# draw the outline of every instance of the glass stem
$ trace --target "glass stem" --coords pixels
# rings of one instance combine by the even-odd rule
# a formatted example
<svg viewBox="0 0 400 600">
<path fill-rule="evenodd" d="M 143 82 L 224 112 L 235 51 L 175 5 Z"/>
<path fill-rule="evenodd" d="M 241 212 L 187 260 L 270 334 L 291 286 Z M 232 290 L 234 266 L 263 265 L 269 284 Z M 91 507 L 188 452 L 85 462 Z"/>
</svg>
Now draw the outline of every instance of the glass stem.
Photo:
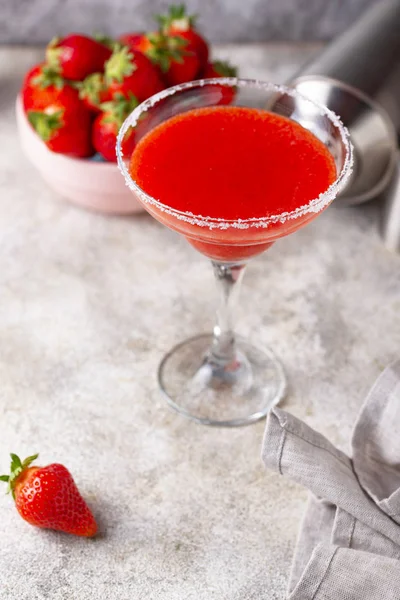
<svg viewBox="0 0 400 600">
<path fill-rule="evenodd" d="M 213 340 L 210 355 L 212 361 L 221 367 L 224 367 L 235 361 L 236 357 L 235 336 L 233 322 L 233 308 L 237 299 L 246 264 L 240 263 L 224 263 L 213 261 L 212 262 L 220 298 L 217 313 L 217 321 L 213 331 Z"/>
</svg>

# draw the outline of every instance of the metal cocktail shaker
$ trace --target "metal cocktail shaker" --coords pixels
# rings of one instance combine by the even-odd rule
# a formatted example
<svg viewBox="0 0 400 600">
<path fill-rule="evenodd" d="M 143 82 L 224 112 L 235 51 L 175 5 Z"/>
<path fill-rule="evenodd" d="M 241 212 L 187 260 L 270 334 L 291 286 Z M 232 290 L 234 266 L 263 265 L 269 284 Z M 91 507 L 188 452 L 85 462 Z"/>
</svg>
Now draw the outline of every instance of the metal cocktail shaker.
<svg viewBox="0 0 400 600">
<path fill-rule="evenodd" d="M 400 154 L 399 152 L 395 171 L 385 196 L 386 197 L 382 215 L 381 226 L 381 234 L 386 248 L 392 251 L 400 252 Z"/>
<path fill-rule="evenodd" d="M 394 172 L 397 160 L 397 141 L 400 134 L 400 0 L 387 0 L 377 3 L 369 10 L 349 29 L 291 79 L 289 83 L 307 96 L 327 106 L 340 116 L 350 132 L 355 151 L 355 166 L 352 178 L 339 200 L 348 204 L 357 204 L 375 198 L 387 189 Z"/>
</svg>

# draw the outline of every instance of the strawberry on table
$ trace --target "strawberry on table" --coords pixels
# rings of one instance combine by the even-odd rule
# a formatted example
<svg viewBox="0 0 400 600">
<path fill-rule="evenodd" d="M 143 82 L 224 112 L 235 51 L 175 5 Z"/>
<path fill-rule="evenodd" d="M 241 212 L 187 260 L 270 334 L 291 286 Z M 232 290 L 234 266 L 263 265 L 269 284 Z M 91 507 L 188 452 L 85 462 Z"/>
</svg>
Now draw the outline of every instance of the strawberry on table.
<svg viewBox="0 0 400 600">
<path fill-rule="evenodd" d="M 124 46 L 121 50 L 115 51 L 105 65 L 105 82 L 111 99 L 117 96 L 123 96 L 127 98 L 133 95 L 141 102 L 160 91 L 165 87 L 158 70 L 148 57 L 140 52 Z"/>
<path fill-rule="evenodd" d="M 84 79 L 79 85 L 79 96 L 87 108 L 93 112 L 97 113 L 101 111 L 100 104 L 110 99 L 110 94 L 106 85 L 103 73 L 93 73 Z"/>
<path fill-rule="evenodd" d="M 47 47 L 46 52 L 46 59 L 49 65 L 64 78 L 76 81 L 81 81 L 92 73 L 102 71 L 104 67 L 104 63 L 110 58 L 112 51 L 109 47 L 87 36 L 79 34 L 71 34 L 63 38 L 54 38 Z"/>
<path fill-rule="evenodd" d="M 164 79 L 169 87 L 171 86 L 189 81 L 195 79 L 199 72 L 201 67 L 198 55 L 193 50 L 187 50 L 188 42 L 180 36 L 170 36 L 160 32 L 154 32 L 140 38 L 137 42 L 137 49 L 145 54 L 160 70 Z"/>
<path fill-rule="evenodd" d="M 216 61 L 207 64 L 202 74 L 202 78 L 212 78 L 235 77 L 237 76 L 237 69 L 229 63 L 224 61 Z M 229 104 L 233 101 L 235 94 L 235 89 L 230 86 L 229 87 L 221 85 L 222 86 L 218 86 L 221 91 L 221 98 L 218 104 Z"/>
<path fill-rule="evenodd" d="M 22 462 L 16 454 L 11 454 L 11 474 L 1 476 L 0 480 L 7 482 L 14 499 L 16 507 L 22 518 L 32 525 L 42 528 L 57 530 L 80 536 L 91 537 L 97 533 L 97 525 L 91 512 L 81 495 L 69 471 L 62 464 L 52 464 L 45 467 L 31 466 L 32 462 L 36 460 L 38 455 L 30 456 Z"/>
<path fill-rule="evenodd" d="M 53 102 L 41 110 L 28 110 L 27 115 L 29 122 L 50 150 L 56 153 L 65 154 L 72 157 L 81 158 L 90 157 L 93 153 L 93 148 L 91 142 L 91 113 L 81 102 L 77 103 L 66 103 L 55 99 Z"/>
<path fill-rule="evenodd" d="M 92 140 L 94 148 L 108 161 L 113 162 L 117 162 L 116 151 L 117 138 L 120 128 L 125 120 L 132 111 L 139 103 L 135 96 L 131 95 L 127 98 L 122 95 L 116 96 L 114 100 L 104 103 L 101 107 L 103 112 L 97 116 L 93 124 L 92 135 Z M 135 133 L 132 127 L 127 133 L 123 142 L 122 147 L 123 154 L 128 157 L 132 154 L 135 143 Z"/>
<path fill-rule="evenodd" d="M 65 99 L 66 102 L 78 102 L 79 98 L 78 91 L 68 83 L 57 73 L 44 62 L 33 67 L 25 76 L 21 90 L 22 101 L 25 111 L 32 109 L 43 109 L 56 99 Z"/>
<path fill-rule="evenodd" d="M 181 4 L 179 5 L 170 5 L 167 15 L 158 15 L 157 19 L 160 25 L 161 32 L 169 36 L 179 36 L 187 42 L 186 51 L 196 53 L 199 59 L 201 68 L 207 64 L 209 53 L 209 48 L 207 42 L 198 32 L 195 26 L 196 16 L 192 15 L 187 15 L 185 5 Z"/>
</svg>

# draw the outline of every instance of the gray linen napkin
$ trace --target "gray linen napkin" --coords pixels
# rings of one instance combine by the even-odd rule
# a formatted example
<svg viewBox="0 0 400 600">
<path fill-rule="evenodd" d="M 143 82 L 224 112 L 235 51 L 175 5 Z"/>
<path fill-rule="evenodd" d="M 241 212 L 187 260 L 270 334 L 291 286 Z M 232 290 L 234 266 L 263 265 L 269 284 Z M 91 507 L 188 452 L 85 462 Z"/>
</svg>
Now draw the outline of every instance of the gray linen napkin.
<svg viewBox="0 0 400 600">
<path fill-rule="evenodd" d="M 324 437 L 293 416 L 279 409 L 272 410 L 268 417 L 264 439 L 262 456 L 266 466 L 307 487 L 311 493 L 298 540 L 289 586 L 289 600 L 400 600 L 400 360 L 385 370 L 374 385 L 362 408 L 354 429 L 352 441 L 352 460 L 336 448 Z"/>
</svg>

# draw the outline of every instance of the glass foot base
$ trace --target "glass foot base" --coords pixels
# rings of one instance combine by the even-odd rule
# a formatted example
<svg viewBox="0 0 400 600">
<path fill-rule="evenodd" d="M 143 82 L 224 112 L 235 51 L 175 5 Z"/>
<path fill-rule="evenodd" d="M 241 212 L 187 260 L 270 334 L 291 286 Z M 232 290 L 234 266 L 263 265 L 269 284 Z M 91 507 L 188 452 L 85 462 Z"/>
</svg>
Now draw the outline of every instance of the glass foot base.
<svg viewBox="0 0 400 600">
<path fill-rule="evenodd" d="M 236 360 L 223 367 L 212 359 L 209 352 L 213 339 L 211 335 L 201 335 L 192 338 L 176 346 L 165 356 L 160 365 L 158 373 L 159 384 L 168 402 L 176 411 L 193 420 L 206 425 L 233 427 L 249 424 L 265 417 L 269 410 L 284 397 L 286 389 L 286 380 L 282 366 L 271 350 L 256 347 L 240 337 L 236 338 L 237 353 Z"/>
</svg>

